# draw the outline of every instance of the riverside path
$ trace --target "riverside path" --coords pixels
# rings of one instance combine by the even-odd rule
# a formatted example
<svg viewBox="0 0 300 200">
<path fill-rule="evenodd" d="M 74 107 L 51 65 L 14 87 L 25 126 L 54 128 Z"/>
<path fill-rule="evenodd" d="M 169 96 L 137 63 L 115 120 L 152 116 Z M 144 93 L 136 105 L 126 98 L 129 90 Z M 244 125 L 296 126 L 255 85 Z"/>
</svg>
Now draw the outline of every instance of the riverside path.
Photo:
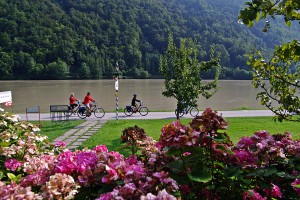
<svg viewBox="0 0 300 200">
<path fill-rule="evenodd" d="M 265 116 L 274 116 L 272 112 L 269 110 L 235 110 L 233 111 L 217 111 L 218 113 L 224 117 L 246 117 Z M 147 116 L 142 116 L 138 113 L 136 113 L 131 116 L 126 116 L 123 112 L 119 112 L 118 115 L 118 119 L 124 119 L 128 120 L 133 119 L 172 119 L 172 118 L 176 119 L 175 113 L 173 112 L 149 112 Z M 116 113 L 110 112 L 106 113 L 104 117 L 100 119 L 95 117 L 96 116 L 92 115 L 89 117 L 84 120 L 90 121 L 105 120 L 111 120 L 115 119 L 116 121 Z M 40 117 L 42 121 L 43 120 L 52 120 L 51 115 L 48 113 L 41 113 Z M 30 120 L 38 120 L 40 115 L 35 113 L 31 113 L 27 115 Z M 68 119 L 73 120 L 80 120 L 80 119 L 77 115 L 73 115 Z M 26 115 L 24 114 L 17 114 L 20 116 L 21 120 L 26 120 Z M 183 118 L 192 118 L 189 114 L 188 115 L 184 115 Z M 199 115 L 200 114 L 204 111 L 199 111 Z"/>
</svg>

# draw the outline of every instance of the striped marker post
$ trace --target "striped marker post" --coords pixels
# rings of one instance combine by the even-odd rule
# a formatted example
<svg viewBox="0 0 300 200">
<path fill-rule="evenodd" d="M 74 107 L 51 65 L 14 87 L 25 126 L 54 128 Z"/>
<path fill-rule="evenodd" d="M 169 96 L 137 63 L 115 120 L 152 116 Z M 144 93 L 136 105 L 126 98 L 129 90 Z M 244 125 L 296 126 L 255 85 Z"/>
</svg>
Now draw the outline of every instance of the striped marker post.
<svg viewBox="0 0 300 200">
<path fill-rule="evenodd" d="M 115 88 L 116 104 L 116 119 L 118 123 L 118 93 L 119 85 L 118 81 L 119 77 L 119 69 L 118 62 L 116 62 L 116 69 L 115 84 Z"/>
</svg>

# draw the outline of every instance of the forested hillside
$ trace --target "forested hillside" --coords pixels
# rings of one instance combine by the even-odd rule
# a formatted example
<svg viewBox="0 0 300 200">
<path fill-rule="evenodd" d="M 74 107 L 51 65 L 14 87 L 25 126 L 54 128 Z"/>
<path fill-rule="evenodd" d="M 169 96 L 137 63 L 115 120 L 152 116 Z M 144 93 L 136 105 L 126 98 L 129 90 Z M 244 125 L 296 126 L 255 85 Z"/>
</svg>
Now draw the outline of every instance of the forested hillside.
<svg viewBox="0 0 300 200">
<path fill-rule="evenodd" d="M 299 35 L 298 31 L 271 23 L 274 28 L 266 33 L 261 32 L 264 24 L 250 29 L 237 23 L 237 17 L 244 0 L 95 0 L 0 0 L 0 79 L 94 79 L 111 78 L 115 68 L 115 63 L 118 62 L 123 76 L 138 78 L 158 77 L 159 57 L 167 48 L 168 34 L 172 32 L 176 42 L 181 38 L 186 38 L 190 37 L 196 40 L 200 51 L 199 61 L 209 59 L 211 45 L 221 56 L 222 69 L 221 78 L 232 79 L 247 79 L 252 78 L 245 63 L 246 59 L 246 53 L 254 49 L 260 49 L 268 52 L 274 45 Z M 209 74 L 204 76 L 209 79 Z"/>
</svg>

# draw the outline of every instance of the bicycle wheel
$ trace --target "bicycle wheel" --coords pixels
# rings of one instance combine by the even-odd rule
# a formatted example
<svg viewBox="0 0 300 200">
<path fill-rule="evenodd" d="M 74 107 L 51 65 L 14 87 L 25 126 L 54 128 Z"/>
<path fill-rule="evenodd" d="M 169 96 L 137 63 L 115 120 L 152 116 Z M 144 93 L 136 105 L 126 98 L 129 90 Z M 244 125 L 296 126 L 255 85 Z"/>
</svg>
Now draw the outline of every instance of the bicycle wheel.
<svg viewBox="0 0 300 200">
<path fill-rule="evenodd" d="M 199 110 L 195 107 L 191 107 L 190 111 L 190 115 L 194 117 L 198 116 L 199 112 Z"/>
<path fill-rule="evenodd" d="M 87 117 L 86 114 L 87 110 L 86 109 L 82 110 L 84 109 L 80 110 L 80 108 L 77 113 L 78 117 L 82 119 L 85 119 Z"/>
<path fill-rule="evenodd" d="M 182 110 L 180 113 L 179 111 L 179 115 L 181 118 L 184 114 L 184 112 Z M 177 108 L 175 111 L 175 115 L 177 116 Z"/>
<path fill-rule="evenodd" d="M 140 107 L 139 112 L 142 116 L 146 116 L 148 113 L 148 108 L 146 107 Z"/>
<path fill-rule="evenodd" d="M 102 118 L 105 114 L 105 113 L 104 109 L 103 109 L 99 107 L 97 107 L 94 111 L 94 115 L 98 118 Z"/>
<path fill-rule="evenodd" d="M 133 110 L 130 108 L 131 109 L 126 108 L 125 107 L 124 112 L 126 116 L 131 116 L 133 114 Z"/>
</svg>

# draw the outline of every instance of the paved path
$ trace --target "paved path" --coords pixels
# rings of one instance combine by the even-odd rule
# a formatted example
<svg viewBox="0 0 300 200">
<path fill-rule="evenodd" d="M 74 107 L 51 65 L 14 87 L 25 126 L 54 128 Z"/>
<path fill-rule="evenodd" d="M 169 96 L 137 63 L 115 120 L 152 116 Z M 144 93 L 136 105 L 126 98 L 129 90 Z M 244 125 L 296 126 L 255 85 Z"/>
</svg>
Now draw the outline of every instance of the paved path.
<svg viewBox="0 0 300 200">
<path fill-rule="evenodd" d="M 102 120 L 96 121 L 86 121 L 83 123 L 71 129 L 64 134 L 55 139 L 54 142 L 59 141 L 63 141 L 66 143 L 66 147 L 71 150 L 72 150 L 78 147 L 90 137 L 97 131 L 101 128 L 103 124 L 105 124 L 107 120 Z"/>
<path fill-rule="evenodd" d="M 234 111 L 218 111 L 218 113 L 222 115 L 224 117 L 243 117 L 264 116 L 273 116 L 272 112 L 268 110 L 238 110 Z M 118 119 L 169 119 L 176 118 L 175 113 L 173 112 L 149 112 L 147 116 L 142 116 L 138 113 L 136 113 L 129 117 L 124 114 L 123 112 L 119 112 L 118 115 Z M 116 113 L 106 113 L 104 117 L 100 119 L 110 120 L 116 120 Z M 49 113 L 42 113 L 40 116 L 41 120 L 51 120 L 53 119 Z M 39 115 L 35 113 L 31 113 L 29 114 L 28 115 L 28 120 L 37 120 L 39 119 Z M 100 120 L 97 118 L 93 115 L 89 116 L 91 117 L 86 118 L 87 121 Z M 73 115 L 68 119 L 73 120 L 78 120 L 79 116 Z M 18 114 L 21 118 L 21 120 L 26 120 L 26 115 L 24 114 Z M 188 115 L 184 115 L 184 118 L 192 118 L 189 114 Z M 204 111 L 200 111 L 199 114 L 200 114 Z"/>
<path fill-rule="evenodd" d="M 85 122 L 68 131 L 64 134 L 54 140 L 55 141 L 64 141 L 66 144 L 68 149 L 73 150 L 78 147 L 91 136 L 101 128 L 103 124 L 104 124 L 109 120 L 116 120 L 116 113 L 106 113 L 103 118 L 99 119 L 94 116 L 87 117 Z M 240 110 L 236 111 L 217 111 L 224 117 L 243 117 L 264 116 L 273 116 L 272 112 L 268 110 Z M 135 114 L 129 117 L 122 113 L 118 113 L 118 119 L 120 120 L 124 119 L 128 120 L 133 119 L 176 119 L 174 112 L 149 112 L 148 116 L 142 116 L 138 113 Z M 57 115 L 57 117 L 50 116 L 50 113 L 43 113 L 39 116 L 38 114 L 33 113 L 27 115 L 27 118 L 25 114 L 19 114 L 22 121 L 28 119 L 29 120 L 45 120 L 51 120 L 55 121 L 62 120 L 78 120 L 80 117 L 73 115 L 69 119 L 65 119 L 62 115 Z M 182 118 L 193 118 L 189 114 Z"/>
</svg>

